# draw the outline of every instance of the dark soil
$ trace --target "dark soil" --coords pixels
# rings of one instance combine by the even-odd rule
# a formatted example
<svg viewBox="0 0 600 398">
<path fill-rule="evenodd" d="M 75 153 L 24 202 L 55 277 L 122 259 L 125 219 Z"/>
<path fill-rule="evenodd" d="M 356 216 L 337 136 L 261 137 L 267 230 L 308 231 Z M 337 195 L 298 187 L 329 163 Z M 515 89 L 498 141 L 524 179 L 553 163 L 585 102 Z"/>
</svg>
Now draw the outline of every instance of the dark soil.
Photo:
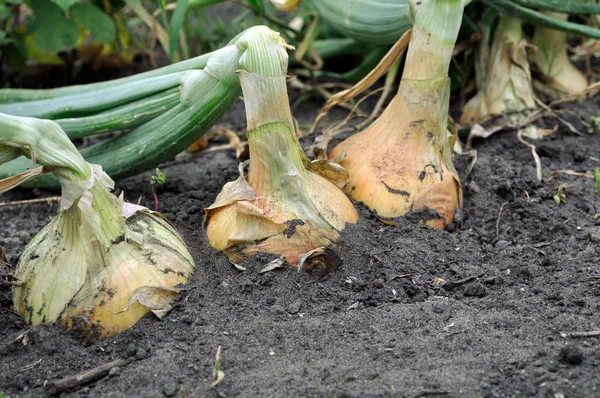
<svg viewBox="0 0 600 398">
<path fill-rule="evenodd" d="M 561 337 L 561 332 L 600 330 L 600 205 L 593 179 L 562 174 L 549 181 L 537 182 L 531 150 L 519 142 L 512 130 L 477 143 L 478 158 L 472 173 L 464 181 L 464 211 L 450 232 L 426 229 L 410 217 L 398 220 L 398 226 L 385 225 L 363 208 L 359 223 L 346 228 L 335 249 L 344 263 L 337 271 L 322 278 L 289 267 L 258 273 L 271 259 L 260 255 L 250 260 L 247 271 L 239 271 L 208 244 L 202 225 L 203 208 L 211 204 L 224 183 L 237 177 L 237 162 L 232 150 L 184 156 L 161 167 L 168 179 L 159 192 L 162 213 L 181 231 L 196 260 L 197 267 L 188 296 L 162 322 L 149 314 L 130 330 L 104 341 L 88 341 L 55 325 L 27 327 L 13 311 L 9 285 L 0 284 L 0 391 L 14 398 L 44 396 L 47 381 L 75 374 L 119 358 L 129 359 L 128 364 L 108 376 L 75 391 L 63 393 L 62 397 L 252 397 L 571 397 L 600 397 L 600 337 Z M 593 171 L 600 163 L 600 135 L 590 133 L 571 115 L 566 115 L 583 133 L 579 137 L 560 124 L 558 132 L 536 143 L 545 178 L 554 170 Z M 0 243 L 6 250 L 10 266 L 15 265 L 24 246 L 57 212 L 57 204 L 42 204 L 0 207 Z M 153 206 L 149 172 L 117 183 L 131 201 Z M 243 107 L 239 102 L 224 120 L 240 133 L 244 128 Z M 216 388 L 210 388 L 217 347 L 222 346 L 221 367 L 226 376 Z M 598 98 L 569 106 L 572 111 L 586 117 L 597 113 Z M 302 121 L 312 121 L 320 104 L 304 103 L 296 113 Z M 19 190 L 2 196 L 3 202 L 49 194 Z M 553 198 L 561 184 L 566 183 L 566 203 L 558 205 Z M 466 155 L 456 159 L 458 170 L 464 174 L 470 159 Z M 548 118 L 540 122 L 550 127 L 560 122 Z"/>
</svg>

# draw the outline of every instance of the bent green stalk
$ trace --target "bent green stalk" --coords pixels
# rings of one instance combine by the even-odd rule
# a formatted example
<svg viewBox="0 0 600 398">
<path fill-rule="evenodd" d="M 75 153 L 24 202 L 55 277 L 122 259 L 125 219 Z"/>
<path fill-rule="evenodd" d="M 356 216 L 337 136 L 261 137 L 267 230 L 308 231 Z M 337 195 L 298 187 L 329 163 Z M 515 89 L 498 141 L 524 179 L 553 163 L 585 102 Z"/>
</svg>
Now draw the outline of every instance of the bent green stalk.
<svg viewBox="0 0 600 398">
<path fill-rule="evenodd" d="M 214 53 L 206 67 L 200 71 L 193 71 L 183 84 L 180 103 L 165 113 L 125 134 L 94 145 L 82 150 L 82 154 L 88 162 L 101 165 L 105 171 L 114 179 L 124 178 L 154 167 L 165 161 L 170 160 L 207 132 L 222 116 L 241 95 L 241 87 L 236 72 L 239 67 L 239 60 L 245 53 L 245 49 L 235 45 L 230 45 Z M 25 159 L 17 159 L 0 167 L 0 177 L 14 175 L 28 168 L 29 162 Z M 27 187 L 56 188 L 59 182 L 52 176 L 44 175 L 23 185 Z M 246 31 L 238 40 L 246 34 L 252 35 L 253 29 L 259 29 L 265 27 L 255 27 Z"/>
<path fill-rule="evenodd" d="M 209 59 L 213 56 L 214 51 L 194 58 L 161 68 L 127 77 L 104 82 L 95 83 L 56 88 L 52 89 L 0 89 L 0 104 L 30 101 L 37 101 L 47 99 L 86 94 L 93 93 L 110 88 L 119 88 L 137 82 L 153 78 L 190 70 L 201 69 L 205 67 Z"/>
<path fill-rule="evenodd" d="M 513 2 L 525 7 L 534 8 L 551 11 L 572 14 L 587 14 L 591 15 L 596 14 L 600 14 L 600 4 L 592 2 L 584 2 L 585 0 L 530 0 L 512 0 Z"/>
<path fill-rule="evenodd" d="M 486 5 L 504 14 L 512 16 L 537 25 L 551 29 L 559 30 L 572 33 L 594 38 L 600 39 L 600 29 L 595 28 L 577 23 L 569 22 L 546 15 L 544 13 L 522 6 L 511 0 L 480 0 Z"/>
<path fill-rule="evenodd" d="M 13 115 L 53 119 L 77 116 L 84 116 L 114 108 L 151 95 L 164 91 L 182 84 L 192 72 L 184 71 L 131 82 L 121 86 L 113 86 L 90 92 L 56 98 L 6 104 L 0 104 L 0 112 Z"/>
<path fill-rule="evenodd" d="M 149 97 L 144 98 L 113 109 L 90 116 L 75 118 L 57 119 L 56 121 L 71 139 L 76 139 L 98 134 L 134 128 L 147 122 L 166 112 L 176 106 L 180 101 L 180 91 L 178 86 Z"/>
</svg>

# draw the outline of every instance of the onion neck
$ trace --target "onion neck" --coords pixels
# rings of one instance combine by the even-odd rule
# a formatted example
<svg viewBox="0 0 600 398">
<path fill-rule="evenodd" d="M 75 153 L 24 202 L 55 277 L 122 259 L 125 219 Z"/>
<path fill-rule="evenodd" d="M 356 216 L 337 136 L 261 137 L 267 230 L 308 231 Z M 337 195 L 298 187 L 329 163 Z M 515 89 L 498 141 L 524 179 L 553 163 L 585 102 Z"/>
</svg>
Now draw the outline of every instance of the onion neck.
<svg viewBox="0 0 600 398">
<path fill-rule="evenodd" d="M 247 180 L 260 196 L 266 196 L 278 191 L 282 192 L 293 189 L 307 174 L 303 164 L 304 156 L 297 138 L 287 95 L 286 75 L 288 59 L 285 42 L 276 33 L 265 27 L 259 27 L 242 36 L 236 45 L 245 51 L 240 58 L 241 69 L 239 76 L 244 98 L 247 118 L 247 131 L 250 154 L 250 168 Z"/>
<path fill-rule="evenodd" d="M 23 154 L 50 170 L 57 175 L 73 181 L 83 181 L 91 179 L 92 171 L 90 167 L 57 123 L 49 120 L 14 116 L 0 113 L 0 144 L 11 147 L 18 148 Z"/>
<path fill-rule="evenodd" d="M 454 47 L 462 23 L 463 5 L 462 0 L 425 0 L 418 8 L 409 46 L 403 74 L 398 92 L 381 117 L 373 126 L 383 138 L 395 140 L 420 131 L 419 138 L 411 138 L 413 144 L 419 148 L 436 147 L 445 141 L 450 91 L 448 73 Z M 403 123 L 410 119 L 408 128 L 402 129 L 399 137 L 397 123 Z"/>
<path fill-rule="evenodd" d="M 462 0 L 425 0 L 418 8 L 407 54 L 403 75 L 403 79 L 420 80 L 429 80 L 447 76 L 455 43 L 461 26 L 464 5 Z"/>
<path fill-rule="evenodd" d="M 293 181 L 304 178 L 307 172 L 303 164 L 303 158 L 298 148 L 298 144 L 294 134 L 286 124 L 280 122 L 264 124 L 248 133 L 250 156 L 250 164 L 248 176 L 248 182 L 256 191 L 259 196 L 268 195 L 281 190 L 285 190 L 292 185 L 296 185 Z"/>
</svg>

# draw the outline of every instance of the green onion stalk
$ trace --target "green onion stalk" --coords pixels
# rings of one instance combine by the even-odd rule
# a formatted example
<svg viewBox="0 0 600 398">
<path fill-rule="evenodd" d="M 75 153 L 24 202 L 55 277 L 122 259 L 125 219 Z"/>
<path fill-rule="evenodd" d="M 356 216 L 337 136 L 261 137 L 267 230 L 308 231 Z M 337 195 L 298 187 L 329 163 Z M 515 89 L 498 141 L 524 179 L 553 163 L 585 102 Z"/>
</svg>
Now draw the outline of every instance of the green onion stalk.
<svg viewBox="0 0 600 398">
<path fill-rule="evenodd" d="M 345 187 L 346 192 L 356 201 L 363 203 L 383 218 L 391 218 L 404 215 L 409 212 L 428 208 L 434 212 L 422 212 L 426 224 L 435 228 L 443 228 L 451 222 L 462 204 L 462 192 L 458 176 L 452 162 L 452 147 L 447 132 L 450 85 L 448 73 L 454 47 L 462 21 L 463 5 L 462 0 L 425 0 L 418 7 L 408 49 L 403 75 L 397 93 L 382 115 L 369 127 L 345 140 L 333 149 L 329 155 L 330 159 L 343 158 L 340 164 L 349 172 L 349 180 Z"/>
<path fill-rule="evenodd" d="M 42 166 L 0 181 L 0 194 L 28 179 L 46 171 L 56 175 L 62 190 L 59 214 L 37 234 L 25 248 L 16 267 L 15 276 L 19 282 L 13 289 L 14 310 L 30 325 L 60 321 L 69 329 L 77 328 L 92 336 L 110 336 L 130 328 L 146 313 L 152 312 L 162 319 L 178 299 L 182 286 L 189 281 L 194 270 L 194 262 L 181 236 L 160 214 L 127 202 L 111 193 L 114 183 L 100 166 L 88 164 L 55 121 L 0 114 L 0 163 L 23 154 Z"/>
<path fill-rule="evenodd" d="M 127 132 L 82 149 L 81 153 L 89 163 L 101 165 L 104 171 L 114 179 L 124 178 L 155 167 L 164 162 L 170 160 L 204 135 L 224 114 L 240 96 L 241 90 L 239 79 L 236 72 L 241 54 L 236 42 L 261 27 L 253 27 L 234 38 L 229 45 L 211 53 L 154 71 L 108 82 L 46 90 L 8 89 L 0 90 L 0 109 L 19 116 L 52 117 L 72 139 L 116 131 Z M 327 56 L 356 51 L 358 45 L 352 39 L 343 38 L 316 42 L 315 47 Z M 27 158 L 23 157 L 0 166 L 0 178 L 6 178 L 26 171 L 31 163 Z M 59 182 L 55 176 L 47 174 L 24 183 L 22 187 L 54 189 L 59 187 Z"/>
<path fill-rule="evenodd" d="M 331 245 L 337 238 L 346 223 L 356 223 L 357 214 L 352 204 L 341 190 L 322 175 L 346 173 L 339 166 L 324 162 L 311 163 L 302 150 L 298 141 L 287 94 L 286 77 L 288 58 L 285 41 L 272 31 L 265 27 L 259 35 L 238 41 L 237 45 L 245 50 L 238 67 L 247 115 L 247 132 L 249 147 L 249 170 L 247 178 L 243 173 L 243 165 L 240 165 L 240 176 L 237 180 L 226 184 L 212 205 L 206 209 L 208 239 L 212 246 L 227 253 L 233 261 L 242 257 L 260 252 L 282 255 L 292 266 L 301 266 L 302 256 L 316 249 Z"/>
<path fill-rule="evenodd" d="M 535 95 L 533 91 L 532 80 L 527 53 L 528 44 L 523 35 L 521 20 L 513 17 L 501 14 L 498 25 L 495 32 L 490 54 L 482 78 L 482 84 L 476 96 L 471 99 L 464 108 L 460 121 L 461 125 L 468 126 L 485 121 L 493 116 L 505 115 L 504 119 L 499 119 L 495 122 L 504 126 L 520 126 L 528 118 L 531 109 L 536 108 Z M 488 51 L 482 51 L 483 55 Z"/>
<path fill-rule="evenodd" d="M 153 168 L 161 163 L 171 159 L 205 134 L 223 115 L 239 97 L 241 90 L 236 70 L 242 52 L 234 45 L 229 45 L 213 53 L 202 70 L 188 71 L 182 85 L 174 93 L 177 104 L 165 112 L 144 123 L 125 134 L 115 136 L 81 150 L 81 154 L 89 163 L 102 165 L 104 171 L 114 179 L 124 178 Z M 29 167 L 29 161 L 22 157 L 0 167 L 0 177 L 5 177 L 23 172 Z M 55 188 L 59 182 L 53 175 L 43 175 L 25 184 L 24 187 Z M 64 124 L 72 123 L 78 129 L 86 127 L 76 120 L 62 119 L 56 122 Z M 98 126 L 104 123 L 111 124 L 110 120 L 104 121 L 99 117 L 94 119 Z M 246 33 L 251 35 L 255 28 L 251 28 Z"/>
</svg>

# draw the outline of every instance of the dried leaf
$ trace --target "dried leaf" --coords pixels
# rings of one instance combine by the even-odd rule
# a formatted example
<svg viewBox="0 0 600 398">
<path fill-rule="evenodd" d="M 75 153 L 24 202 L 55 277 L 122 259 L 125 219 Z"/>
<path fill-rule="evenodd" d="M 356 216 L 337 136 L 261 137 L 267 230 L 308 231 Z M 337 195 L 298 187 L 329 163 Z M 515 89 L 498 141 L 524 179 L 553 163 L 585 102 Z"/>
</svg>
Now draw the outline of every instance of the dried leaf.
<svg viewBox="0 0 600 398">
<path fill-rule="evenodd" d="M 328 158 L 327 154 L 329 145 L 333 139 L 330 134 L 322 134 L 314 138 L 314 144 L 309 147 L 306 151 L 308 155 L 313 157 L 317 160 L 327 159 Z"/>
<path fill-rule="evenodd" d="M 211 383 L 210 387 L 213 388 L 219 384 L 224 378 L 225 377 L 225 373 L 223 371 L 219 370 L 217 373 L 217 375 L 215 381 L 212 383 Z"/>
<path fill-rule="evenodd" d="M 534 125 L 529 125 L 520 131 L 522 136 L 537 140 L 541 139 L 552 134 L 557 131 L 558 127 L 557 125 L 552 129 L 542 129 Z"/>
<path fill-rule="evenodd" d="M 310 133 L 314 132 L 322 119 L 329 111 L 333 107 L 337 105 L 348 101 L 360 94 L 365 90 L 369 88 L 388 72 L 388 71 L 400 57 L 408 46 L 411 36 L 412 30 L 408 30 L 394 45 L 374 69 L 367 74 L 364 78 L 351 88 L 332 95 L 317 116 Z"/>
<path fill-rule="evenodd" d="M 284 257 L 280 257 L 276 259 L 271 261 L 266 267 L 259 271 L 259 273 L 265 273 L 273 270 L 278 268 L 282 268 L 284 263 Z"/>
<path fill-rule="evenodd" d="M 207 148 L 208 146 L 208 140 L 207 136 L 203 136 L 188 147 L 188 150 L 193 153 L 199 152 Z"/>
<path fill-rule="evenodd" d="M 592 179 L 594 179 L 594 175 L 590 172 L 583 173 L 581 172 L 577 172 L 573 170 L 555 170 L 548 175 L 547 180 L 548 181 L 550 181 L 559 175 L 562 174 L 574 176 L 586 177 Z"/>
<path fill-rule="evenodd" d="M 211 382 L 210 388 L 214 388 L 217 385 L 224 379 L 225 375 L 225 374 L 221 369 L 221 346 L 218 346 L 217 351 L 215 358 L 215 365 L 213 370 L 213 374 L 214 380 L 212 384 Z"/>
<path fill-rule="evenodd" d="M 133 304 L 137 302 L 147 308 L 157 316 L 161 320 L 170 312 L 174 305 L 180 298 L 181 294 L 185 289 L 179 288 L 154 287 L 150 286 L 144 286 L 136 289 L 130 299 L 126 308 L 114 314 L 118 314 L 127 311 Z"/>
<path fill-rule="evenodd" d="M 439 288 L 445 285 L 448 282 L 444 279 L 439 277 L 435 277 L 433 281 L 433 285 L 435 288 Z"/>
<path fill-rule="evenodd" d="M 471 148 L 473 139 L 477 138 L 486 139 L 495 133 L 505 128 L 501 126 L 494 126 L 486 129 L 482 125 L 478 124 L 474 124 L 471 128 L 467 140 L 467 145 L 466 143 L 467 148 Z"/>
<path fill-rule="evenodd" d="M 327 160 L 317 160 L 310 162 L 307 166 L 307 170 L 308 170 L 325 178 L 340 188 L 344 187 L 348 179 L 348 173 L 346 169 L 337 163 Z"/>
<path fill-rule="evenodd" d="M 246 180 L 244 174 L 244 164 L 243 162 L 239 164 L 238 168 L 240 176 L 237 180 L 225 184 L 222 190 L 218 195 L 213 204 L 205 209 L 206 213 L 211 210 L 226 206 L 238 201 L 251 201 L 255 199 L 255 191 Z"/>
<path fill-rule="evenodd" d="M 33 169 L 28 170 L 7 178 L 0 180 L 0 194 L 4 193 L 40 175 L 45 172 L 44 167 L 38 167 Z"/>
<path fill-rule="evenodd" d="M 230 262 L 236 269 L 237 270 L 242 272 L 247 270 L 247 268 L 240 265 L 234 262 L 233 263 L 230 259 Z"/>
</svg>

